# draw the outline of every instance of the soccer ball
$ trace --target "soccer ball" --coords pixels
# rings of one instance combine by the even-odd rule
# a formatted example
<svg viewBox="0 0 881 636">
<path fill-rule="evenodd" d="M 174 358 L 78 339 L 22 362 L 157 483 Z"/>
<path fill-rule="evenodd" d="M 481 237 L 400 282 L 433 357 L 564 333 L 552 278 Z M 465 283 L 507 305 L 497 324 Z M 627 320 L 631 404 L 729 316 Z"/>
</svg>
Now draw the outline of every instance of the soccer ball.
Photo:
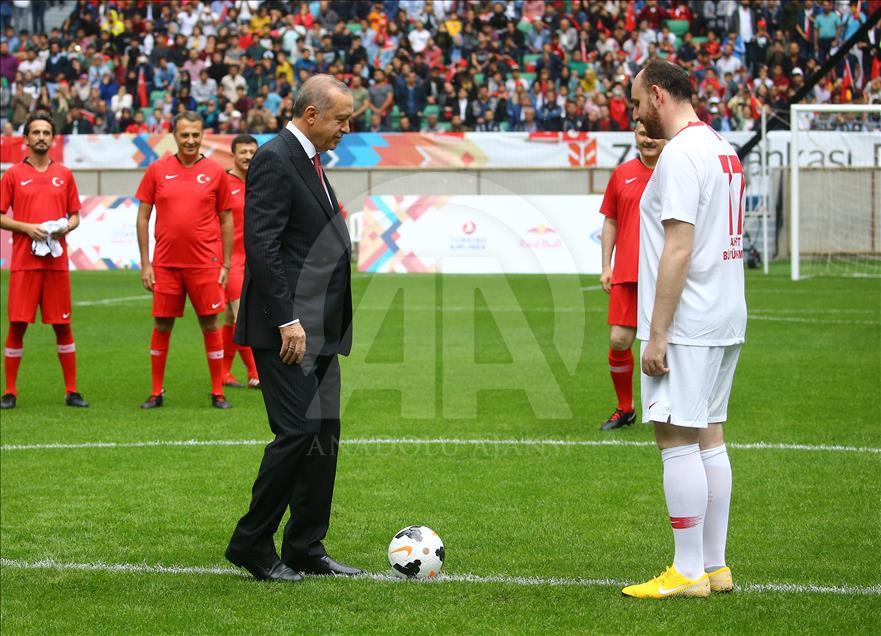
<svg viewBox="0 0 881 636">
<path fill-rule="evenodd" d="M 388 547 L 388 558 L 394 574 L 399 577 L 404 578 L 429 579 L 437 576 L 443 567 L 445 552 L 444 544 L 438 534 L 433 530 L 425 526 L 412 525 L 403 529 L 394 536 Z"/>
</svg>

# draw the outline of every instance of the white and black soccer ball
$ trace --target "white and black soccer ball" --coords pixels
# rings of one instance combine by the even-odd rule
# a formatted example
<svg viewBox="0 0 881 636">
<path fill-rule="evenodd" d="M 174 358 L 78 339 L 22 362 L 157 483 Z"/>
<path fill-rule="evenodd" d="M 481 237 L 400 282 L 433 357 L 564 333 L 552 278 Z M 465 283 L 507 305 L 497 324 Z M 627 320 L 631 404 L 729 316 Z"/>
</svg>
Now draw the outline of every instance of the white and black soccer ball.
<svg viewBox="0 0 881 636">
<path fill-rule="evenodd" d="M 433 530 L 425 526 L 412 525 L 400 530 L 393 538 L 388 548 L 388 558 L 394 574 L 402 578 L 430 579 L 439 575 L 443 566 L 445 555 L 444 545 L 438 534 Z"/>
</svg>

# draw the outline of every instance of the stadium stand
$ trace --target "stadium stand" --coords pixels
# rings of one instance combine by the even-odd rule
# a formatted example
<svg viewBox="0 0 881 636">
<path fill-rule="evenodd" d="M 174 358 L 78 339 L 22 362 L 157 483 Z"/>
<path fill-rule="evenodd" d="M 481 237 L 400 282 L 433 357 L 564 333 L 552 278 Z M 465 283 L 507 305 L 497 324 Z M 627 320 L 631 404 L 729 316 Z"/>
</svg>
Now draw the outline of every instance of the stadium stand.
<svg viewBox="0 0 881 636">
<path fill-rule="evenodd" d="M 695 106 L 699 116 L 719 131 L 757 129 L 761 108 L 780 113 L 807 77 L 881 5 L 881 0 L 825 0 L 821 2 L 657 0 L 434 0 L 333 1 L 235 0 L 149 2 L 145 0 L 83 0 L 60 2 L 18 0 L 0 3 L 0 111 L 4 136 L 18 134 L 28 114 L 42 108 L 52 113 L 57 128 L 66 134 L 111 133 L 152 133 L 168 131 L 173 114 L 190 108 L 200 111 L 212 133 L 275 132 L 288 122 L 298 85 L 313 72 L 329 72 L 351 85 L 355 99 L 354 128 L 359 131 L 610 131 L 630 129 L 630 81 L 646 60 L 660 56 L 688 68 L 696 87 Z M 807 103 L 881 103 L 881 25 L 877 25 L 811 93 Z M 868 122 L 857 116 L 814 119 L 814 128 L 864 130 Z"/>
</svg>

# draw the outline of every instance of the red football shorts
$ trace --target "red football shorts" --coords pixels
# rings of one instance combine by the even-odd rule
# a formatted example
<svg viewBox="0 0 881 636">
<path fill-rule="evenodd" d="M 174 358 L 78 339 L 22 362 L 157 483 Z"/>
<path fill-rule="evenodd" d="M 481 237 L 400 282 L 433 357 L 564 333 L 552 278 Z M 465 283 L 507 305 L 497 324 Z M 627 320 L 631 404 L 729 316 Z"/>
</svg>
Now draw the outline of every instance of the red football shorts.
<svg viewBox="0 0 881 636">
<path fill-rule="evenodd" d="M 225 310 L 224 291 L 218 282 L 219 274 L 219 267 L 194 268 L 170 268 L 154 266 L 153 316 L 166 318 L 183 316 L 186 297 L 188 296 L 198 316 L 215 315 Z"/>
<path fill-rule="evenodd" d="M 636 328 L 637 326 L 637 306 L 638 300 L 637 287 L 637 283 L 620 283 L 611 285 L 609 303 L 608 320 L 608 324 Z"/>
<path fill-rule="evenodd" d="M 244 277 L 244 268 L 239 268 L 230 271 L 228 277 L 225 290 L 226 294 L 226 300 L 228 303 L 240 299 Z"/>
<path fill-rule="evenodd" d="M 37 306 L 40 307 L 43 324 L 71 324 L 71 292 L 69 272 L 58 270 L 20 270 L 11 272 L 9 281 L 8 302 L 9 322 L 18 322 L 35 323 Z"/>
</svg>

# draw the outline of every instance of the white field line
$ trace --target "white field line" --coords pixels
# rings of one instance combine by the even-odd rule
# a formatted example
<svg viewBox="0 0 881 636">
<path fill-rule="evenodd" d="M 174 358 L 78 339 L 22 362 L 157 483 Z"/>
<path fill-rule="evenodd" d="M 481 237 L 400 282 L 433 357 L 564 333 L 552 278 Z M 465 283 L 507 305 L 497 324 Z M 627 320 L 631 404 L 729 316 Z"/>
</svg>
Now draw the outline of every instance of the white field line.
<svg viewBox="0 0 881 636">
<path fill-rule="evenodd" d="M 247 576 L 242 570 L 226 566 L 201 567 L 197 566 L 172 566 L 140 564 L 94 562 L 90 563 L 66 563 L 48 559 L 33 562 L 1 558 L 0 567 L 30 570 L 83 571 L 117 573 L 194 575 L 228 575 Z M 445 583 L 495 584 L 520 586 L 575 587 L 607 587 L 620 588 L 630 583 L 622 580 L 495 575 L 485 576 L 470 574 L 444 574 L 432 581 L 407 581 L 388 573 L 367 573 L 357 577 L 339 577 L 343 580 L 367 580 L 392 583 L 428 584 L 433 585 Z M 786 593 L 867 596 L 881 596 L 881 585 L 863 586 L 844 585 L 840 586 L 822 586 L 810 584 L 780 583 L 747 583 L 736 586 L 738 591 L 752 593 Z"/>
<path fill-rule="evenodd" d="M 407 311 L 434 313 L 439 310 L 445 313 L 474 312 L 478 311 L 496 314 L 513 313 L 529 314 L 534 313 L 565 314 L 579 313 L 583 314 L 602 313 L 607 312 L 607 307 L 563 307 L 559 308 L 549 307 L 498 307 L 477 309 L 473 306 L 458 306 L 454 305 L 438 306 L 409 306 L 405 305 L 403 309 Z M 789 316 L 784 314 L 778 315 L 773 315 L 762 310 L 754 310 L 749 313 L 748 319 L 752 320 L 830 325 L 862 325 L 881 326 L 881 321 L 875 320 L 830 319 L 817 317 Z M 390 306 L 362 305 L 357 306 L 356 311 L 368 311 L 387 312 Z"/>
<path fill-rule="evenodd" d="M 141 301 L 152 300 L 152 295 L 147 293 L 146 293 L 135 296 L 127 296 L 104 299 L 79 301 L 73 303 L 74 306 L 86 306 L 105 305 L 120 304 L 135 301 Z"/>
<path fill-rule="evenodd" d="M 420 439 L 416 438 L 354 438 L 339 441 L 343 445 L 424 446 L 429 445 L 482 446 L 589 447 L 655 447 L 655 442 L 610 439 L 604 440 L 517 439 L 477 439 L 443 438 Z M 2 444 L 0 451 L 140 448 L 160 447 L 212 447 L 235 446 L 264 446 L 269 440 L 248 439 L 234 440 L 190 440 L 155 440 L 135 442 L 94 442 L 70 443 Z M 881 447 L 862 447 L 839 445 L 775 443 L 757 442 L 747 443 L 727 442 L 729 448 L 741 450 L 768 450 L 881 454 Z"/>
<path fill-rule="evenodd" d="M 860 325 L 881 326 L 881 321 L 865 320 L 833 319 L 813 318 L 797 317 L 791 316 L 750 313 L 747 320 L 751 320 L 800 323 L 824 325 Z"/>
<path fill-rule="evenodd" d="M 749 315 L 749 320 L 758 320 L 812 324 L 881 326 L 881 321 L 865 320 L 811 318 L 787 315 L 789 313 L 821 313 L 826 310 L 780 310 L 752 309 Z M 552 307 L 498 307 L 480 310 L 495 313 L 552 313 L 556 314 L 577 313 L 602 313 L 608 310 L 603 307 L 591 307 L 587 308 L 573 307 L 556 308 Z M 152 296 L 147 293 L 135 296 L 130 296 L 73 302 L 74 306 L 89 306 L 122 304 L 134 301 L 143 301 L 152 300 Z M 440 311 L 454 313 L 476 311 L 474 306 L 455 306 L 449 305 L 440 307 L 430 306 L 405 306 L 407 311 L 431 312 Z M 388 306 L 359 305 L 355 311 L 388 311 Z M 827 310 L 831 313 L 857 313 L 878 314 L 870 310 L 846 310 Z M 594 291 L 602 289 L 601 286 L 587 286 L 580 288 L 584 291 Z"/>
<path fill-rule="evenodd" d="M 873 316 L 881 316 L 881 309 L 851 309 L 845 308 L 835 309 L 829 308 L 823 309 L 801 308 L 788 308 L 784 309 L 778 308 L 762 308 L 750 307 L 751 312 L 774 314 L 781 314 L 785 315 L 790 314 L 867 314 Z"/>
</svg>

